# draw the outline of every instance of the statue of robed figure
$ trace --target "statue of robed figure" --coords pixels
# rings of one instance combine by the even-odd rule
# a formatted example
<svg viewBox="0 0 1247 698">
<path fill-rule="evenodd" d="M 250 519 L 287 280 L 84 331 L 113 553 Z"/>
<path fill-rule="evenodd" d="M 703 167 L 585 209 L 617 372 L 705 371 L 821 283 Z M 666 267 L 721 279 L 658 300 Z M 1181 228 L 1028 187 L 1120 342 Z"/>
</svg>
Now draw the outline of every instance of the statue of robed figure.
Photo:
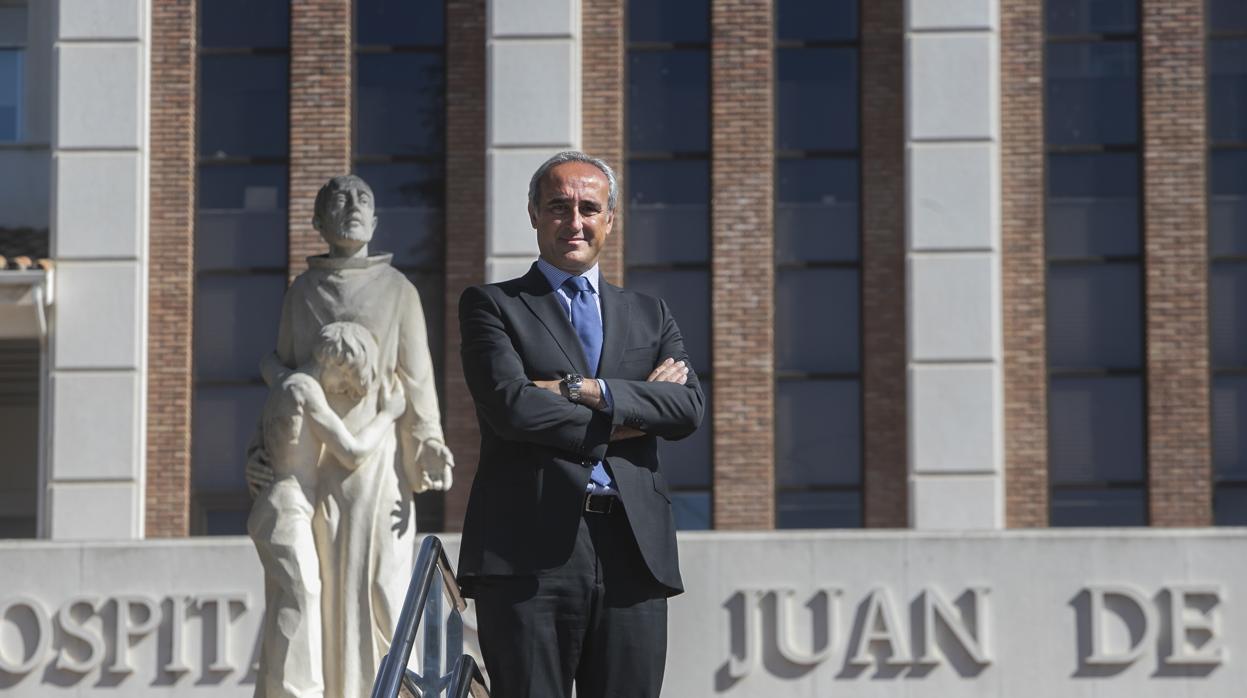
<svg viewBox="0 0 1247 698">
<path fill-rule="evenodd" d="M 313 224 L 329 245 L 329 254 L 308 258 L 309 268 L 295 280 L 284 298 L 276 350 L 261 363 L 270 392 L 257 434 L 248 450 L 247 480 L 257 498 L 247 525 L 265 570 L 266 608 L 255 696 L 367 696 L 381 660 L 388 650 L 414 560 L 415 523 L 413 493 L 451 487 L 453 459 L 443 440 L 424 315 L 417 290 L 391 263 L 391 254 L 369 255 L 368 244 L 377 225 L 373 192 L 360 177 L 349 175 L 332 178 L 317 194 Z"/>
</svg>

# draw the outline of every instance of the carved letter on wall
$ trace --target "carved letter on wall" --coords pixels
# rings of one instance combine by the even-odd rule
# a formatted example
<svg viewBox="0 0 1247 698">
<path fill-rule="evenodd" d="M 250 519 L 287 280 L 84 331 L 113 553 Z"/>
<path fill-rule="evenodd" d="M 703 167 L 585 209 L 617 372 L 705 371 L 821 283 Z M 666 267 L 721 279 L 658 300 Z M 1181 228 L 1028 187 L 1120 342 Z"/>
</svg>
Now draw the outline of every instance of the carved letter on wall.
<svg viewBox="0 0 1247 698">
<path fill-rule="evenodd" d="M 924 590 L 920 598 L 922 613 L 921 654 L 916 661 L 920 664 L 935 665 L 941 663 L 936 651 L 936 622 L 937 617 L 964 651 L 980 666 L 990 665 L 992 660 L 987 649 L 990 645 L 987 635 L 989 624 L 987 617 L 987 608 L 984 598 L 989 591 L 984 588 L 974 588 L 967 591 L 971 602 L 969 614 L 974 625 L 972 629 L 968 629 L 962 616 L 954 607 L 934 589 L 929 588 Z"/>
<path fill-rule="evenodd" d="M 204 610 L 209 606 L 213 606 L 215 610 L 214 619 L 215 640 L 213 661 L 207 669 L 210 672 L 232 672 L 237 668 L 231 659 L 230 652 L 231 606 L 237 604 L 244 612 L 248 606 L 246 594 L 238 593 L 232 594 L 217 594 L 209 596 L 201 596 L 198 600 L 199 607 Z M 204 622 L 205 634 L 205 645 L 207 641 L 206 629 L 209 624 Z"/>
<path fill-rule="evenodd" d="M 123 595 L 115 598 L 117 616 L 114 629 L 114 660 L 109 667 L 109 671 L 116 673 L 133 673 L 135 669 L 130 663 L 130 655 L 129 646 L 131 637 L 146 635 L 158 627 L 160 620 L 156 603 L 152 598 L 142 595 Z M 137 624 L 133 622 L 133 609 L 141 609 L 143 620 Z"/>
<path fill-rule="evenodd" d="M 775 591 L 776 611 L 776 633 L 777 649 L 781 657 L 790 663 L 802 666 L 815 666 L 830 657 L 836 645 L 835 621 L 839 616 L 839 601 L 841 593 L 839 589 L 822 589 L 810 600 L 811 614 L 811 651 L 807 653 L 797 648 L 796 644 L 792 637 L 792 607 L 796 591 L 786 587 Z M 822 648 L 815 648 L 814 644 L 820 621 L 826 624 L 826 642 Z M 825 598 L 826 610 L 821 619 L 815 611 L 818 607 L 817 599 L 820 594 Z"/>
<path fill-rule="evenodd" d="M 1128 585 L 1095 585 L 1087 587 L 1089 602 L 1090 654 L 1085 660 L 1087 664 L 1115 666 L 1131 664 L 1140 658 L 1154 638 L 1156 625 L 1156 612 L 1150 600 L 1143 593 Z M 1114 598 L 1134 606 L 1144 626 L 1131 639 L 1131 646 L 1120 652 L 1111 652 L 1105 649 L 1103 619 L 1108 609 L 1105 600 Z M 1113 611 L 1124 623 L 1127 619 L 1120 611 Z"/>
<path fill-rule="evenodd" d="M 87 645 L 89 652 L 84 659 L 73 658 L 69 645 L 62 646 L 55 663 L 55 668 L 80 673 L 88 673 L 97 667 L 104 659 L 104 643 L 101 635 L 84 624 L 99 611 L 103 600 L 95 596 L 79 596 L 71 599 L 61 606 L 56 615 L 57 622 L 64 634 Z M 74 618 L 74 608 L 85 605 L 90 611 L 82 623 Z"/>
<path fill-rule="evenodd" d="M 911 656 L 889 592 L 884 588 L 875 588 L 864 602 L 860 632 L 850 658 L 847 663 L 856 666 L 867 666 L 875 662 L 869 650 L 872 644 L 879 643 L 887 646 L 887 653 L 882 655 L 882 663 L 893 665 L 901 665 L 911 663 Z"/>
<path fill-rule="evenodd" d="M 165 673 L 178 674 L 189 672 L 190 668 L 185 659 L 184 647 L 185 637 L 185 625 L 188 597 L 184 595 L 179 594 L 168 597 L 170 625 L 170 647 L 168 663 L 162 668 Z"/>
<path fill-rule="evenodd" d="M 1168 664 L 1199 665 L 1219 665 L 1224 657 L 1218 634 L 1219 622 L 1217 611 L 1221 593 L 1219 587 L 1206 585 L 1169 585 L 1168 589 L 1170 619 L 1170 640 L 1171 654 L 1165 659 Z M 1208 602 L 1206 611 L 1200 612 L 1198 608 L 1190 608 L 1193 600 L 1202 599 Z M 1196 635 L 1203 636 L 1203 642 L 1197 645 L 1189 641 Z M 1192 618 L 1187 610 L 1197 612 L 1197 616 Z"/>
<path fill-rule="evenodd" d="M 42 661 L 51 641 L 51 629 L 47 614 L 41 604 L 35 599 L 25 596 L 17 596 L 0 603 L 0 625 L 13 613 L 15 617 L 20 615 L 12 612 L 23 607 L 34 620 L 33 638 L 20 648 L 14 661 L 9 657 L 4 646 L 0 644 L 0 671 L 16 675 L 22 675 L 31 671 Z M 14 634 L 21 639 L 21 632 Z"/>
</svg>

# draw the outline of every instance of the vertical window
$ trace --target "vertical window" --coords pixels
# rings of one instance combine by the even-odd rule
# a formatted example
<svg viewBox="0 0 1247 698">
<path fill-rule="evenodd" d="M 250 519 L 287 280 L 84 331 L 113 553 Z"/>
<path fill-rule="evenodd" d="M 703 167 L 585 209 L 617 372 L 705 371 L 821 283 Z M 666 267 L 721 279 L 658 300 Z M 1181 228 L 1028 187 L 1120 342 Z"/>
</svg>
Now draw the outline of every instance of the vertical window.
<svg viewBox="0 0 1247 698">
<path fill-rule="evenodd" d="M 1212 427 L 1214 475 L 1214 522 L 1219 525 L 1247 525 L 1247 5 L 1229 0 L 1210 0 L 1208 23 L 1210 34 L 1208 48 L 1209 199 L 1210 313 L 1212 388 Z"/>
<path fill-rule="evenodd" d="M 624 248 L 626 285 L 633 290 L 664 298 L 679 322 L 692 365 L 697 372 L 709 406 L 711 402 L 710 215 L 710 95 L 709 0 L 630 0 L 627 4 L 626 216 L 627 230 Z M 701 428 L 691 437 L 677 442 L 659 441 L 671 490 L 676 524 L 681 529 L 706 529 L 711 526 L 712 418 L 708 409 Z"/>
<path fill-rule="evenodd" d="M 444 0 L 415 3 L 402 0 L 356 0 L 353 161 L 354 171 L 372 187 L 376 198 L 378 225 L 369 253 L 394 253 L 392 264 L 409 278 L 419 292 L 425 316 L 439 397 L 443 397 L 445 219 L 445 31 Z M 419 530 L 443 529 L 444 493 L 430 492 L 416 496 Z"/>
<path fill-rule="evenodd" d="M 1049 462 L 1052 526 L 1105 526 L 1146 525 L 1147 519 L 1143 296 L 1140 191 L 1141 186 L 1138 11 L 1137 0 L 1047 0 L 1045 121 L 1047 160 L 1046 226 L 1049 399 Z"/>
<path fill-rule="evenodd" d="M 23 120 L 25 83 L 25 51 L 27 28 L 27 7 L 23 4 L 0 6 L 0 143 L 20 142 L 23 138 Z"/>
<path fill-rule="evenodd" d="M 858 0 L 778 0 L 776 28 L 776 192 L 774 228 L 775 268 L 775 369 L 776 521 L 779 528 L 859 527 L 863 525 L 860 292 L 860 185 Z"/>
<path fill-rule="evenodd" d="M 194 386 L 192 420 L 192 484 L 195 533 L 208 534 L 243 534 L 250 501 L 243 476 L 244 456 L 267 392 L 259 371 L 260 360 L 274 349 L 288 267 L 287 224 L 289 61 L 289 3 L 272 0 L 213 0 L 199 3 L 198 185 L 195 236 Z"/>
</svg>

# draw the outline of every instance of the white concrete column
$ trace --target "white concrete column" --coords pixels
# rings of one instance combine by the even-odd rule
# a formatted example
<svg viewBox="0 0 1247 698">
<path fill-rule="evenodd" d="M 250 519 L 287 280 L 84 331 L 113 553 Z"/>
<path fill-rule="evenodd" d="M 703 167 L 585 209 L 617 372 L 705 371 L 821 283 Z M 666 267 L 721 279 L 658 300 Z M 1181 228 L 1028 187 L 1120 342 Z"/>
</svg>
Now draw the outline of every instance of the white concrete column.
<svg viewBox="0 0 1247 698">
<path fill-rule="evenodd" d="M 580 0 L 489 0 L 487 24 L 487 74 L 486 274 L 489 282 L 523 275 L 537 255 L 535 233 L 529 225 L 526 210 L 528 180 L 538 165 L 555 152 L 579 147 L 581 137 Z"/>
<path fill-rule="evenodd" d="M 907 247 L 910 523 L 916 529 L 1003 528 L 1003 413 L 1000 260 L 999 91 L 998 0 L 908 0 L 906 16 Z"/>
<path fill-rule="evenodd" d="M 57 265 L 51 339 L 51 422 L 47 480 L 49 508 L 45 530 L 55 539 L 140 539 L 143 529 L 144 482 L 148 170 L 149 0 L 60 0 L 57 12 L 53 91 L 54 104 L 51 251 Z"/>
</svg>

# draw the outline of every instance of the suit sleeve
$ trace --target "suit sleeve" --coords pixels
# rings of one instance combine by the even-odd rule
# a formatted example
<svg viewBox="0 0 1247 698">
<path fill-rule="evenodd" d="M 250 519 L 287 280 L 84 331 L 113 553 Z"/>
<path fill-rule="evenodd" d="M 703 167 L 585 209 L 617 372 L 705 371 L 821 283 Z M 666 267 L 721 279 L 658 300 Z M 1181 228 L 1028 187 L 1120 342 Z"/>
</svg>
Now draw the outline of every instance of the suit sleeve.
<svg viewBox="0 0 1247 698">
<path fill-rule="evenodd" d="M 678 361 L 683 360 L 690 368 L 687 381 L 684 385 L 670 382 L 651 382 L 631 380 L 608 379 L 614 406 L 612 417 L 614 423 L 636 428 L 649 434 L 672 440 L 677 440 L 689 436 L 700 426 L 704 413 L 704 396 L 684 346 L 681 333 L 666 303 L 659 300 L 662 326 L 658 356 L 662 359 L 671 357 Z"/>
<path fill-rule="evenodd" d="M 525 374 L 524 364 L 508 334 L 498 305 L 488 292 L 480 287 L 470 287 L 461 296 L 459 309 L 462 367 L 469 390 L 484 421 L 505 440 L 529 442 L 574 453 L 581 457 L 599 460 L 604 457 L 613 425 L 610 416 L 571 402 L 547 390 L 535 386 Z"/>
</svg>

